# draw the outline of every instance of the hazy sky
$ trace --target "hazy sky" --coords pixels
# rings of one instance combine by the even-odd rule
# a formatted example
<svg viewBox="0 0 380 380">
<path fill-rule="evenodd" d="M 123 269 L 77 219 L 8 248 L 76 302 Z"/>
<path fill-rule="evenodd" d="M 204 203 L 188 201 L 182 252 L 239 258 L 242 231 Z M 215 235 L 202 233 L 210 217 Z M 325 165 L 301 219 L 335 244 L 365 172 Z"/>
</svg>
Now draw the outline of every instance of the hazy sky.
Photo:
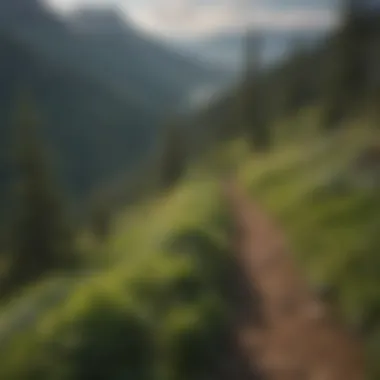
<svg viewBox="0 0 380 380">
<path fill-rule="evenodd" d="M 306 29 L 325 28 L 335 25 L 337 21 L 336 7 L 339 0 L 45 0 L 58 9 L 65 11 L 84 5 L 110 5 L 118 8 L 121 12 L 125 12 L 142 27 L 154 32 L 175 35 L 184 35 L 188 36 L 199 35 L 221 31 L 241 28 L 245 23 L 271 29 Z"/>
</svg>

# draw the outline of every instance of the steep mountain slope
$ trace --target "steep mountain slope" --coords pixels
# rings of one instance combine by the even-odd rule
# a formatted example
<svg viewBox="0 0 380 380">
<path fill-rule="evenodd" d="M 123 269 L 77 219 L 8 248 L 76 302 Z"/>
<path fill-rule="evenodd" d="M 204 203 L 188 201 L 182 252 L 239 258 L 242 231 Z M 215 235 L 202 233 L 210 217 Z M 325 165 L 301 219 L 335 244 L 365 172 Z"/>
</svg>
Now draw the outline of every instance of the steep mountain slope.
<svg viewBox="0 0 380 380">
<path fill-rule="evenodd" d="M 188 54 L 191 54 L 199 59 L 209 62 L 215 65 L 235 72 L 240 71 L 243 65 L 244 54 L 243 50 L 246 36 L 242 33 L 232 31 L 230 32 L 217 33 L 211 36 L 201 37 L 184 40 L 174 40 L 173 44 Z M 260 34 L 264 41 L 263 52 L 263 59 L 266 64 L 271 64 L 285 57 L 295 49 L 307 45 L 314 45 L 326 35 L 327 31 L 322 30 L 320 31 L 303 31 L 291 30 L 289 31 L 262 31 Z"/>
<path fill-rule="evenodd" d="M 265 108 L 264 114 L 268 125 L 275 127 L 279 120 L 290 119 L 306 106 L 310 107 L 317 106 L 321 112 L 314 119 L 321 115 L 325 119 L 329 107 L 335 108 L 335 112 L 330 112 L 335 123 L 340 119 L 347 119 L 360 113 L 365 117 L 377 117 L 380 82 L 379 68 L 380 58 L 379 40 L 380 42 L 379 15 L 375 14 L 368 17 L 360 18 L 356 21 L 348 21 L 347 26 L 333 33 L 319 43 L 307 49 L 301 50 L 289 56 L 286 60 L 255 74 L 249 79 L 222 95 L 207 107 L 201 118 L 200 124 L 214 127 L 216 137 L 224 137 L 236 133 L 236 118 L 251 117 L 249 122 L 254 130 L 254 118 Z M 243 105 L 250 106 L 250 116 L 241 114 Z M 326 120 L 322 120 L 326 126 L 330 123 Z"/>
<path fill-rule="evenodd" d="M 133 89 L 135 97 L 150 104 L 162 107 L 179 103 L 189 91 L 206 82 L 214 82 L 221 79 L 221 74 L 211 70 L 211 68 L 189 59 L 150 36 L 134 28 L 132 22 L 125 24 L 120 15 L 111 10 L 94 10 L 89 9 L 74 13 L 68 20 L 71 31 L 79 41 L 86 44 L 87 48 L 93 52 L 95 61 L 99 65 L 110 68 L 107 72 L 107 81 L 117 88 L 129 91 Z"/>
<path fill-rule="evenodd" d="M 37 1 L 28 0 L 28 8 L 24 5 L 20 5 L 22 12 L 15 6 L 8 6 L 7 10 L 2 12 L 0 23 L 6 30 L 35 50 L 60 64 L 74 68 L 82 73 L 99 79 L 120 95 L 127 97 L 155 109 L 167 108 L 179 103 L 191 87 L 216 76 L 211 72 L 195 63 L 190 61 L 158 43 L 150 41 L 131 26 L 125 24 L 116 11 L 104 9 L 85 10 L 66 19 L 59 18 L 38 5 Z M 14 4 L 21 4 L 23 0 L 16 0 Z"/>
<path fill-rule="evenodd" d="M 20 87 L 29 88 L 36 98 L 37 107 L 43 118 L 63 166 L 64 178 L 74 193 L 84 194 L 102 181 L 106 181 L 134 165 L 148 150 L 157 132 L 156 128 L 164 115 L 181 105 L 189 90 L 198 83 L 216 77 L 210 72 L 163 46 L 142 36 L 130 26 L 125 25 L 114 13 L 103 10 L 94 11 L 93 18 L 81 14 L 70 21 L 61 19 L 44 8 L 35 0 L 0 1 L 0 180 L 10 176 L 11 170 L 6 162 L 8 153 L 4 148 L 8 145 L 10 132 L 9 117 L 16 94 Z"/>
<path fill-rule="evenodd" d="M 133 164 L 147 151 L 154 132 L 155 115 L 146 111 L 143 107 L 118 97 L 106 87 L 92 79 L 87 78 L 68 68 L 58 66 L 19 42 L 3 34 L 0 38 L 0 53 L 2 57 L 0 65 L 0 117 L 1 121 L 0 134 L 0 161 L 2 168 L 0 176 L 3 180 L 11 171 L 7 161 L 12 147 L 12 135 L 10 119 L 17 105 L 18 91 L 26 88 L 34 95 L 35 106 L 43 121 L 43 127 L 51 139 L 57 158 L 60 162 L 65 179 L 75 194 L 87 192 L 91 187 Z"/>
<path fill-rule="evenodd" d="M 118 379 L 130 376 L 140 380 L 161 378 L 182 379 L 207 378 L 216 360 L 221 364 L 221 355 L 226 354 L 225 329 L 236 304 L 225 304 L 231 292 L 231 284 L 224 276 L 232 269 L 231 257 L 237 253 L 231 243 L 228 226 L 230 222 L 220 198 L 220 184 L 204 162 L 183 183 L 165 196 L 137 206 L 120 217 L 107 247 L 107 259 L 115 259 L 115 266 L 101 274 L 57 280 L 41 284 L 7 307 L 0 318 L 0 340 L 4 349 L 0 358 L 0 373 L 2 378 L 29 380 L 38 372 L 40 379 Z M 294 250 L 297 263 L 302 266 L 303 273 L 313 287 L 329 285 L 337 292 L 337 302 L 333 305 L 341 310 L 346 322 L 368 328 L 368 332 L 362 335 L 367 341 L 369 365 L 374 380 L 379 372 L 378 358 L 380 338 L 378 312 L 380 307 L 378 265 L 378 235 L 380 200 L 376 189 L 360 188 L 347 181 L 344 196 L 332 185 L 335 180 L 350 173 L 352 160 L 379 135 L 364 130 L 361 123 L 357 129 L 339 134 L 332 140 L 320 139 L 284 147 L 264 156 L 251 156 L 240 142 L 221 153 L 228 155 L 230 164 L 236 164 L 239 181 L 261 205 L 280 221 Z"/>
</svg>

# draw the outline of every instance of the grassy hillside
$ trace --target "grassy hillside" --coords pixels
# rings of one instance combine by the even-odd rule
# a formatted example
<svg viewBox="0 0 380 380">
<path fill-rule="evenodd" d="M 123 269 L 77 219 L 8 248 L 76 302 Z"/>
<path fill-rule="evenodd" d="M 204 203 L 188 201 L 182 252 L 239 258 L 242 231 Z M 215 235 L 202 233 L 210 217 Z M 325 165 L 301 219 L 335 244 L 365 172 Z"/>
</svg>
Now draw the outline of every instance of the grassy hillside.
<svg viewBox="0 0 380 380">
<path fill-rule="evenodd" d="M 108 264 L 104 271 L 74 278 L 48 281 L 37 288 L 28 290 L 10 305 L 4 305 L 0 321 L 0 377 L 8 380 L 51 379 L 195 379 L 214 373 L 216 361 L 225 355 L 226 330 L 230 306 L 225 296 L 226 281 L 231 266 L 227 232 L 229 222 L 220 198 L 218 173 L 235 167 L 240 182 L 282 222 L 299 262 L 313 286 L 330 285 L 337 293 L 336 304 L 348 323 L 366 328 L 365 336 L 374 380 L 380 373 L 377 358 L 380 351 L 380 295 L 379 260 L 380 198 L 378 192 L 361 186 L 351 167 L 352 159 L 378 136 L 362 125 L 328 138 L 321 138 L 285 145 L 270 154 L 251 156 L 241 140 L 212 153 L 208 162 L 192 169 L 182 183 L 169 193 L 136 206 L 120 216 L 109 242 L 101 249 Z"/>
</svg>

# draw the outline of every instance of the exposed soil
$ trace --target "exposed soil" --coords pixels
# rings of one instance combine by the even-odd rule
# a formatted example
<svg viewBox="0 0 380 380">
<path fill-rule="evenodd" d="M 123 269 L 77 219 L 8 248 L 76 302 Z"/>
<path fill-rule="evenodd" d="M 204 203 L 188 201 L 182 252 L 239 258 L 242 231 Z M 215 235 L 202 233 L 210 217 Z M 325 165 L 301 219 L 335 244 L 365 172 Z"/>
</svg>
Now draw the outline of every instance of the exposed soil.
<svg viewBox="0 0 380 380">
<path fill-rule="evenodd" d="M 239 186 L 232 182 L 225 185 L 225 194 L 235 227 L 233 242 L 240 274 L 240 284 L 241 306 L 236 316 L 237 323 L 235 329 L 240 356 L 250 363 L 252 377 L 273 380 L 365 380 L 365 368 L 363 351 L 361 343 L 351 335 L 348 329 L 334 319 L 327 306 L 312 292 L 293 258 L 281 229 L 261 207 L 253 202 Z M 235 370 L 235 379 L 250 379 L 248 373 L 241 375 Z"/>
</svg>

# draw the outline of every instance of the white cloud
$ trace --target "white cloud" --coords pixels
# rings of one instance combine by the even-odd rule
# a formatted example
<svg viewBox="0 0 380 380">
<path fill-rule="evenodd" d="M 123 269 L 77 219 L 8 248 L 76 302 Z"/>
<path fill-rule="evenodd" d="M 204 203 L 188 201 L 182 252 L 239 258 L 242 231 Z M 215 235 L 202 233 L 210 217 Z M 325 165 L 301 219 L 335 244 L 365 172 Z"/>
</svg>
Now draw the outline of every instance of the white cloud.
<svg viewBox="0 0 380 380">
<path fill-rule="evenodd" d="M 224 30 L 240 30 L 248 24 L 254 28 L 277 29 L 316 29 L 333 27 L 338 22 L 336 13 L 328 9 L 319 9 L 294 7 L 282 9 L 265 7 L 261 3 L 256 6 L 243 6 L 242 2 L 225 0 L 221 1 L 205 1 L 201 3 L 194 0 L 161 0 L 155 2 L 154 6 L 137 7 L 131 11 L 131 15 L 140 25 L 149 30 L 167 35 L 196 35 L 212 33 Z"/>
<path fill-rule="evenodd" d="M 112 4 L 126 11 L 133 20 L 143 28 L 151 32 L 173 37 L 180 36 L 195 36 L 227 30 L 240 30 L 248 23 L 253 27 L 269 29 L 316 29 L 333 27 L 337 22 L 337 13 L 326 7 L 317 8 L 310 6 L 310 2 L 306 0 L 298 0 L 296 6 L 284 6 L 285 0 L 167 0 L 46 0 L 63 10 L 67 10 L 79 4 Z M 308 6 L 302 6 L 303 1 Z"/>
</svg>

